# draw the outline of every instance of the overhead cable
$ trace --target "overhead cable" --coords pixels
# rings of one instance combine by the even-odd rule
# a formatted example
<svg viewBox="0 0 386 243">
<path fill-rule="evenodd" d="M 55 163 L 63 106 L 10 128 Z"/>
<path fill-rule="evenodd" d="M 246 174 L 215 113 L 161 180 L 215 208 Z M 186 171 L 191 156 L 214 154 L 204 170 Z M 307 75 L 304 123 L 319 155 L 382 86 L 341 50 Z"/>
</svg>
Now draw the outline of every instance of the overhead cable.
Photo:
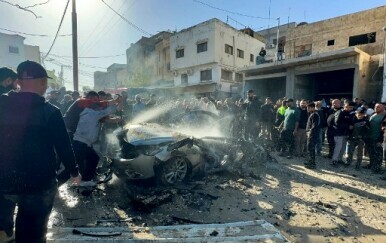
<svg viewBox="0 0 386 243">
<path fill-rule="evenodd" d="M 263 17 L 248 15 L 232 11 L 228 10 L 213 6 L 201 1 L 197 0 L 191 0 L 193 1 L 201 4 L 214 9 L 225 12 L 232 14 L 241 16 L 246 17 L 260 19 L 273 19 L 271 18 Z"/>
<path fill-rule="evenodd" d="M 50 37 L 49 35 L 43 34 L 33 34 L 17 31 L 11 30 L 4 28 L 0 28 L 0 30 L 8 31 L 8 32 L 20 34 L 31 36 L 42 37 Z M 72 34 L 61 34 L 63 35 L 58 35 L 59 37 L 72 36 Z"/>
<path fill-rule="evenodd" d="M 77 57 L 80 59 L 92 59 L 107 58 L 117 57 L 127 55 L 124 53 L 115 55 L 101 56 L 89 56 Z M 63 56 L 55 54 L 51 54 L 52 56 L 61 57 L 67 58 L 71 58 L 73 56 Z"/>
<path fill-rule="evenodd" d="M 54 39 L 52 44 L 47 53 L 43 59 L 47 58 L 47 57 L 52 49 L 55 43 L 57 38 L 63 22 L 65 16 L 70 0 L 68 0 L 63 13 L 59 26 Z"/>
<path fill-rule="evenodd" d="M 140 32 L 144 33 L 146 35 L 151 36 L 153 35 L 148 32 L 142 29 L 134 24 L 128 20 L 123 16 L 120 14 L 109 5 L 103 0 L 101 0 L 104 4 L 119 16 L 126 22 L 134 28 Z"/>
</svg>

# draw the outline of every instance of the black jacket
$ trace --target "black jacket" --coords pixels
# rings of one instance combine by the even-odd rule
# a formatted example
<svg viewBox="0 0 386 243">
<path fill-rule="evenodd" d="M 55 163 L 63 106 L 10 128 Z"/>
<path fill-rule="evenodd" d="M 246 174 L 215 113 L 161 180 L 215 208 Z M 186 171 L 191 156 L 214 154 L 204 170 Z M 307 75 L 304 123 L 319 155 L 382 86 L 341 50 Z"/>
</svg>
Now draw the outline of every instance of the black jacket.
<svg viewBox="0 0 386 243">
<path fill-rule="evenodd" d="M 350 125 L 352 125 L 352 115 L 350 115 L 350 112 L 345 110 L 340 110 L 334 113 L 334 121 L 333 125 L 334 131 L 334 136 L 344 136 L 349 135 L 350 130 L 349 129 Z"/>
<path fill-rule="evenodd" d="M 40 192 L 51 188 L 56 185 L 56 169 L 57 167 L 56 154 L 71 175 L 76 176 L 78 173 L 73 152 L 67 132 L 59 109 L 50 104 L 42 97 L 33 93 L 18 93 L 11 91 L 11 93 L 0 95 L 0 192 L 12 194 L 26 194 Z"/>
</svg>

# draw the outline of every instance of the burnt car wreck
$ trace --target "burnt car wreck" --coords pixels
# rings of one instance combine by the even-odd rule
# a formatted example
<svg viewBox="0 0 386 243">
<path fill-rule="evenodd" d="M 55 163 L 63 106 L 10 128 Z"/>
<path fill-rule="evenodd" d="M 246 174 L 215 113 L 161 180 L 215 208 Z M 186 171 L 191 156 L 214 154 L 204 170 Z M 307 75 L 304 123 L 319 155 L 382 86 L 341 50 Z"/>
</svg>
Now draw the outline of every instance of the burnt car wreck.
<svg viewBox="0 0 386 243">
<path fill-rule="evenodd" d="M 155 178 L 158 183 L 164 185 L 171 185 L 182 182 L 187 181 L 193 177 L 226 170 L 233 173 L 246 173 L 247 168 L 251 167 L 255 163 L 266 160 L 268 154 L 261 145 L 242 139 L 236 139 L 224 137 L 204 137 L 200 138 L 179 136 L 175 137 L 154 137 L 137 140 L 129 142 L 126 135 L 130 130 L 124 131 L 118 135 L 119 143 L 121 148 L 119 156 L 113 159 L 112 166 L 114 172 L 120 179 L 127 180 L 133 180 Z"/>
</svg>

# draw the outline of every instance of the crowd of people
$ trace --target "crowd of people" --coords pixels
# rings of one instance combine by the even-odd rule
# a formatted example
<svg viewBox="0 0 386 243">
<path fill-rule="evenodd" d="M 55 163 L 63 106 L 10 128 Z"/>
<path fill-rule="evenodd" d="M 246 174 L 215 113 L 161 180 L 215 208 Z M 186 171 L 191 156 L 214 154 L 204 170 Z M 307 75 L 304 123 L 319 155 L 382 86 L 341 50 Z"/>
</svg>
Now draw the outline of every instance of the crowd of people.
<svg viewBox="0 0 386 243">
<path fill-rule="evenodd" d="M 105 135 L 126 122 L 134 119 L 146 110 L 157 109 L 167 106 L 174 113 L 188 113 L 194 110 L 203 110 L 218 114 L 221 118 L 230 117 L 229 136 L 236 138 L 258 142 L 263 140 L 272 151 L 278 151 L 280 156 L 290 159 L 294 157 L 305 158 L 305 168 L 316 169 L 316 158 L 323 155 L 331 160 L 331 165 L 335 166 L 355 164 L 355 169 L 370 169 L 375 173 L 382 173 L 384 135 L 386 120 L 385 107 L 383 103 L 368 104 L 362 99 L 349 100 L 343 99 L 319 100 L 315 101 L 290 99 L 285 97 L 274 102 L 267 96 L 263 102 L 255 96 L 253 90 L 247 91 L 247 99 L 217 99 L 210 97 L 170 98 L 158 97 L 153 94 L 144 100 L 137 94 L 132 100 L 125 91 L 118 95 L 101 92 L 89 91 L 83 97 L 78 91 L 53 90 L 46 94 L 49 76 L 44 68 L 38 63 L 26 61 L 19 65 L 16 72 L 7 68 L 0 68 L 0 167 L 0 239 L 11 239 L 14 234 L 14 216 L 16 204 L 18 208 L 16 219 L 16 240 L 20 242 L 45 242 L 48 220 L 57 190 L 57 184 L 66 182 L 71 178 L 73 185 L 91 187 L 97 184 L 93 180 L 100 157 L 106 148 Z M 370 164 L 362 166 L 363 157 L 367 153 Z M 325 140 L 328 145 L 323 149 Z"/>
</svg>

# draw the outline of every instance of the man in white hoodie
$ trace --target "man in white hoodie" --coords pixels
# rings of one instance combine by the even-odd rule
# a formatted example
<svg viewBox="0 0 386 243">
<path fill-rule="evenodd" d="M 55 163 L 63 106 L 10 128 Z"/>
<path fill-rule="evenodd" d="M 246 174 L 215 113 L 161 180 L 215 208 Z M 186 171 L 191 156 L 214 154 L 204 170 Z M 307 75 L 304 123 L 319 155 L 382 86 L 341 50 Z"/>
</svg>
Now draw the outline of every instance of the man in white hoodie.
<svg viewBox="0 0 386 243">
<path fill-rule="evenodd" d="M 95 174 L 96 168 L 99 161 L 99 157 L 93 146 L 98 140 L 101 123 L 101 119 L 107 117 L 115 111 L 120 108 L 121 101 L 120 97 L 115 100 L 116 105 L 111 105 L 104 109 L 97 103 L 90 107 L 83 110 L 80 115 L 80 119 L 73 137 L 73 147 L 77 163 L 78 163 L 79 169 L 82 176 L 82 181 L 80 182 L 80 186 L 91 187 L 97 184 L 92 180 Z M 114 118 L 113 122 L 120 122 L 120 118 Z"/>
</svg>

